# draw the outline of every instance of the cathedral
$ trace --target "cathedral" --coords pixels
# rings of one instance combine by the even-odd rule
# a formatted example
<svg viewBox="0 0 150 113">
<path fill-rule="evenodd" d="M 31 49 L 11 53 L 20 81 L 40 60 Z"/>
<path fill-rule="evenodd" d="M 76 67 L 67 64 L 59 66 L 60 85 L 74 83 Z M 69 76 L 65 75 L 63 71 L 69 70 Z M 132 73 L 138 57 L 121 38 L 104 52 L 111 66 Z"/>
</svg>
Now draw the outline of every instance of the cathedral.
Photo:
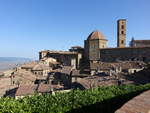
<svg viewBox="0 0 150 113">
<path fill-rule="evenodd" d="M 64 65 L 72 66 L 77 69 L 80 69 L 83 64 L 80 64 L 84 61 L 91 63 L 92 62 L 108 62 L 127 61 L 139 61 L 150 62 L 150 40 L 136 40 L 132 39 L 130 43 L 130 46 L 127 47 L 126 44 L 126 19 L 121 19 L 117 21 L 117 47 L 113 48 L 107 47 L 107 41 L 108 41 L 102 33 L 98 31 L 93 31 L 87 38 L 84 42 L 84 48 L 79 46 L 75 46 L 70 49 L 68 50 L 70 51 L 52 51 L 48 50 L 42 51 L 39 52 L 39 58 L 42 59 L 46 57 L 52 57 L 56 59 L 56 60 Z"/>
</svg>

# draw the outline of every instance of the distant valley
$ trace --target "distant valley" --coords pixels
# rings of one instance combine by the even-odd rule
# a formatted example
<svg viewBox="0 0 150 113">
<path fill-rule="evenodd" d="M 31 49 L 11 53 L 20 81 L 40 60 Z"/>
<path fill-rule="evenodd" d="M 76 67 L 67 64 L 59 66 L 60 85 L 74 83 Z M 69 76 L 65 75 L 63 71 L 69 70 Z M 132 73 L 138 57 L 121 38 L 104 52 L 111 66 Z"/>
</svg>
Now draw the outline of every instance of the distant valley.
<svg viewBox="0 0 150 113">
<path fill-rule="evenodd" d="M 0 57 L 0 71 L 3 71 L 14 68 L 14 67 L 19 66 L 19 65 L 27 62 L 32 61 L 32 59 L 28 58 L 12 57 Z"/>
</svg>

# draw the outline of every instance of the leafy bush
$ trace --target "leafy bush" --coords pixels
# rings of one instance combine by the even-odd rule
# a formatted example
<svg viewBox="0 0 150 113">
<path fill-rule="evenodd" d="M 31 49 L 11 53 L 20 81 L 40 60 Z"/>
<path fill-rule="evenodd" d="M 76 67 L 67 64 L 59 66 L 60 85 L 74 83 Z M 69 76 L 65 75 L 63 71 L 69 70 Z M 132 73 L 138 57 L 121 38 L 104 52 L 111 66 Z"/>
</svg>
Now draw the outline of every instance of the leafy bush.
<svg viewBox="0 0 150 113">
<path fill-rule="evenodd" d="M 24 97 L 26 98 L 16 100 L 8 97 L 0 99 L 0 113 L 62 113 L 66 112 L 85 113 L 112 113 L 130 99 L 144 91 L 150 89 L 150 84 L 147 84 L 143 85 L 138 85 L 140 86 L 132 85 L 112 86 L 103 87 L 99 87 L 94 89 L 86 90 L 74 90 L 68 93 L 56 93 L 56 95 L 44 94 L 46 95 L 39 95 L 37 94 L 31 97 Z"/>
</svg>

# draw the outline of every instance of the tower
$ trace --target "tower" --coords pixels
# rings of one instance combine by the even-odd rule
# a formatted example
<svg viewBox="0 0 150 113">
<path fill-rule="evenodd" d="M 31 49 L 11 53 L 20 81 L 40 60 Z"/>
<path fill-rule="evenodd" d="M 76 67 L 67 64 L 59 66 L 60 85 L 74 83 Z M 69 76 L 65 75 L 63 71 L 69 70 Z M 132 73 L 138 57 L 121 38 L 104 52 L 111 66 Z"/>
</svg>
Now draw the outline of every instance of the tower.
<svg viewBox="0 0 150 113">
<path fill-rule="evenodd" d="M 117 21 L 117 47 L 125 47 L 126 43 L 126 19 L 121 19 Z"/>
</svg>

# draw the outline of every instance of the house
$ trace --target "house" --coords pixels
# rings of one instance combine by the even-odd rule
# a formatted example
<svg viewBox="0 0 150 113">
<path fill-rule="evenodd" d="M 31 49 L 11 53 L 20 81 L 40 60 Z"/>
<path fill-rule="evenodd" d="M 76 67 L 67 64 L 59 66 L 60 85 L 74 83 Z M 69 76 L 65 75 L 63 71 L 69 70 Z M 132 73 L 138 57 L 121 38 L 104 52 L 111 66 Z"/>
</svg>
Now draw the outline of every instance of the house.
<svg viewBox="0 0 150 113">
<path fill-rule="evenodd" d="M 55 68 L 56 67 L 61 63 L 57 62 L 57 60 L 51 57 L 47 58 L 45 57 L 41 59 L 40 62 L 41 62 L 47 66 Z"/>
<path fill-rule="evenodd" d="M 55 94 L 55 92 L 61 91 L 61 92 L 65 91 L 64 92 L 67 90 L 64 90 L 64 86 L 60 85 L 45 84 L 41 83 L 39 84 L 26 85 L 22 84 L 18 87 L 14 96 L 16 100 L 17 99 L 22 98 L 26 96 L 32 96 L 37 93 L 38 94 L 42 95 L 43 94 Z"/>
<path fill-rule="evenodd" d="M 70 87 L 71 85 L 71 77 L 72 67 L 70 66 L 63 66 L 62 68 L 56 69 L 51 72 L 50 77 L 52 80 L 51 79 L 52 84 L 57 84 L 64 85 L 66 87 Z"/>
<path fill-rule="evenodd" d="M 46 64 L 39 63 L 37 64 L 32 68 L 31 72 L 36 75 L 47 76 L 48 76 L 48 73 L 53 70 L 52 69 L 52 68 L 48 66 L 44 65 Z"/>
<path fill-rule="evenodd" d="M 23 85 L 19 86 L 15 94 L 15 99 L 23 98 L 23 97 L 27 96 L 31 96 L 35 94 L 36 89 L 38 85 L 34 85 L 36 84 L 32 85 Z"/>
<path fill-rule="evenodd" d="M 11 84 L 13 85 L 16 84 L 14 85 L 27 84 L 34 84 L 36 80 L 36 76 L 32 73 L 29 71 L 17 70 L 19 71 L 14 72 L 11 76 Z"/>
<path fill-rule="evenodd" d="M 104 76 L 104 74 L 109 75 L 116 74 L 124 72 L 125 73 L 131 74 L 139 71 L 143 70 L 146 64 L 144 62 L 140 61 L 120 61 L 122 62 L 118 61 L 120 62 L 109 63 L 111 62 L 94 62 L 96 63 L 91 62 L 90 65 L 91 71 L 91 75 L 95 75 L 97 73 L 103 73 Z"/>
<path fill-rule="evenodd" d="M 15 94 L 15 97 L 16 99 L 25 97 L 26 96 L 32 96 L 36 93 L 40 94 L 44 94 L 48 93 L 51 94 L 52 93 L 51 89 L 51 85 L 49 84 L 44 84 L 40 83 L 42 84 L 37 84 L 27 85 L 23 85 L 23 84 L 19 86 Z"/>
</svg>

